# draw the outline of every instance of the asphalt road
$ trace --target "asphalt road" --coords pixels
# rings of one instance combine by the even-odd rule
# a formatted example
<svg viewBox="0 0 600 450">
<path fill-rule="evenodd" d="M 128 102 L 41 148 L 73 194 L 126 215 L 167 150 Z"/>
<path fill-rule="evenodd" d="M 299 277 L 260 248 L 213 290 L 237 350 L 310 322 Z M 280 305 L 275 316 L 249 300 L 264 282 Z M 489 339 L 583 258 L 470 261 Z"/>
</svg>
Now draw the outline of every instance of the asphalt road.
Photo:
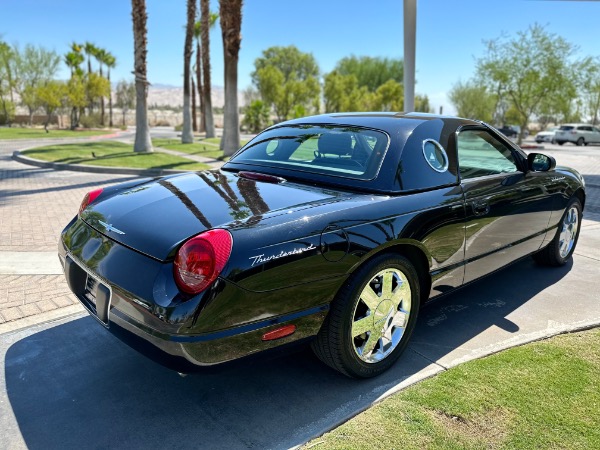
<svg viewBox="0 0 600 450">
<path fill-rule="evenodd" d="M 417 327 L 409 348 L 393 368 L 378 378 L 364 381 L 350 380 L 325 367 L 306 348 L 282 357 L 255 361 L 236 367 L 210 371 L 182 378 L 144 358 L 112 337 L 90 317 L 79 313 L 59 320 L 0 334 L 0 365 L 4 370 L 0 382 L 0 447 L 12 449 L 129 448 L 268 448 L 281 449 L 299 445 L 340 423 L 383 397 L 419 380 L 459 364 L 509 347 L 566 331 L 600 325 L 600 292 L 595 288 L 600 270 L 600 147 L 546 146 L 544 152 L 554 155 L 560 164 L 573 166 L 585 174 L 588 185 L 588 197 L 581 237 L 573 261 L 561 268 L 551 269 L 538 267 L 526 259 L 440 300 L 421 311 Z M 23 168 L 29 179 L 43 185 L 38 190 L 32 187 L 27 201 L 42 194 L 57 202 L 60 196 L 77 194 L 95 180 L 102 183 L 112 182 L 106 177 L 77 178 L 83 175 L 58 174 L 70 188 L 63 189 L 53 173 L 29 171 Z M 16 210 L 20 193 L 12 191 L 13 198 L 2 206 L 2 213 Z M 14 166 L 4 161 L 11 171 Z"/>
</svg>

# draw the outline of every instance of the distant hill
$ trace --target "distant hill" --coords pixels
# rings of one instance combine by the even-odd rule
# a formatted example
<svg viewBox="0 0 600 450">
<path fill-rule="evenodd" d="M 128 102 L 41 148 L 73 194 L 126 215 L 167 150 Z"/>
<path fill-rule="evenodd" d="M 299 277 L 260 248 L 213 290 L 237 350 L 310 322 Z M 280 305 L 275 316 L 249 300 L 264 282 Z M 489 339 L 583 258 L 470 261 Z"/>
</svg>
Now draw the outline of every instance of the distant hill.
<svg viewBox="0 0 600 450">
<path fill-rule="evenodd" d="M 179 107 L 183 106 L 183 87 L 163 84 L 153 84 L 149 86 L 148 101 L 148 105 L 169 106 Z M 223 107 L 224 103 L 224 87 L 212 85 L 212 101 L 213 107 Z M 238 92 L 238 101 L 240 106 L 242 106 L 242 97 Z"/>
</svg>

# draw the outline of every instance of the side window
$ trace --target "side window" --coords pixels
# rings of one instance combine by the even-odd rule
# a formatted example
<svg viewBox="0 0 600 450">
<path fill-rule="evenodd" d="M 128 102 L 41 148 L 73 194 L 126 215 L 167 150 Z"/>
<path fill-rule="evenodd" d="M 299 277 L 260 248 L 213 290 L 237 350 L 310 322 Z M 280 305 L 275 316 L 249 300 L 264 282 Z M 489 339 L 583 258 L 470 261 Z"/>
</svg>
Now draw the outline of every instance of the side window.
<svg viewBox="0 0 600 450">
<path fill-rule="evenodd" d="M 508 147 L 498 140 L 485 130 L 466 130 L 459 133 L 458 138 L 458 155 L 459 171 L 462 179 L 466 179 L 498 174 L 518 172 L 518 168 L 512 153 Z"/>
</svg>

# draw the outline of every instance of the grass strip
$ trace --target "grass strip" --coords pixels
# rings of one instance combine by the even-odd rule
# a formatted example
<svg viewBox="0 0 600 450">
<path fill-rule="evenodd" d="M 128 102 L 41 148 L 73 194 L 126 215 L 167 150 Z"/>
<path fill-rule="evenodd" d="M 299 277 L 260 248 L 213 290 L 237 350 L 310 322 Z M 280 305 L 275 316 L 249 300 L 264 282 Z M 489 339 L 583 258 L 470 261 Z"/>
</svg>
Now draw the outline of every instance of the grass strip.
<svg viewBox="0 0 600 450">
<path fill-rule="evenodd" d="M 63 138 L 81 138 L 95 136 L 100 136 L 109 134 L 113 134 L 117 131 L 113 130 L 60 130 L 50 129 L 48 134 L 44 129 L 36 128 L 30 128 L 0 127 L 0 140 L 17 139 L 40 139 Z"/>
<path fill-rule="evenodd" d="M 22 152 L 26 156 L 40 160 L 66 164 L 79 164 L 92 166 L 136 168 L 141 169 L 167 169 L 190 170 L 202 170 L 210 168 L 209 166 L 177 156 L 159 152 L 145 153 L 134 153 L 132 145 L 112 141 L 98 141 L 73 144 L 53 145 L 33 149 Z"/>
<path fill-rule="evenodd" d="M 307 444 L 304 448 L 319 449 L 378 449 L 389 448 L 418 449 L 429 448 L 452 449 L 529 449 L 552 448 L 586 449 L 600 448 L 600 329 L 595 329 L 579 333 L 568 334 L 510 349 L 495 355 L 463 364 L 396 394 L 355 417 L 338 428 Z"/>
<path fill-rule="evenodd" d="M 198 141 L 188 144 L 182 144 L 180 139 L 157 139 L 152 140 L 154 146 L 198 156 L 201 156 L 218 160 L 226 161 L 230 157 L 223 157 L 223 151 L 219 150 L 220 138 L 201 139 Z M 241 141 L 241 146 L 245 145 L 248 141 Z"/>
</svg>

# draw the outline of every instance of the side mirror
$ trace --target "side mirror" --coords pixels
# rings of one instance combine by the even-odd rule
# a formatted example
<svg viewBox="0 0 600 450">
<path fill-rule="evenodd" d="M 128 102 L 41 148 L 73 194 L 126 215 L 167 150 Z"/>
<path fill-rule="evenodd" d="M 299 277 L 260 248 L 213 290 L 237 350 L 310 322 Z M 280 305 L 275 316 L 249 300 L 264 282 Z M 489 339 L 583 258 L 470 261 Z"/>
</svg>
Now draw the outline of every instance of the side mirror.
<svg viewBox="0 0 600 450">
<path fill-rule="evenodd" d="M 530 153 L 527 158 L 528 164 L 528 169 L 532 171 L 550 171 L 556 167 L 556 160 L 552 157 L 544 154 L 538 153 Z"/>
</svg>

